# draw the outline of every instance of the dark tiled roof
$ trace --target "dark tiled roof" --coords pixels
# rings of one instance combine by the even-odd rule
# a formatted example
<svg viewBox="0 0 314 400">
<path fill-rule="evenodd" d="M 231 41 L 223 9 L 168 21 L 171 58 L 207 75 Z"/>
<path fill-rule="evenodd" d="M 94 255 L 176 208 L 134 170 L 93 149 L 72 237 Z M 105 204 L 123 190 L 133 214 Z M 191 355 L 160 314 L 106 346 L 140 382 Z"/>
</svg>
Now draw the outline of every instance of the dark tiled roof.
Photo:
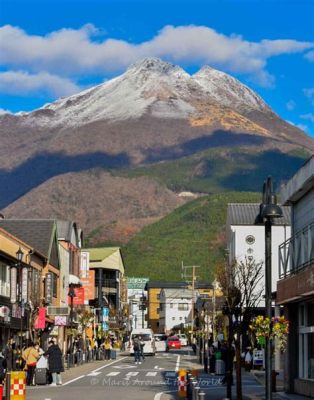
<svg viewBox="0 0 314 400">
<path fill-rule="evenodd" d="M 55 225 L 55 220 L 41 220 L 31 219 L 27 220 L 21 219 L 17 220 L 13 219 L 2 219 L 0 222 L 0 226 L 7 231 L 31 246 L 37 251 L 49 260 Z"/>
<path fill-rule="evenodd" d="M 260 203 L 229 203 L 227 211 L 227 225 L 255 225 L 260 211 Z M 290 225 L 290 207 L 285 206 L 281 206 L 283 213 L 283 218 L 277 218 L 273 220 L 274 225 Z"/>
</svg>

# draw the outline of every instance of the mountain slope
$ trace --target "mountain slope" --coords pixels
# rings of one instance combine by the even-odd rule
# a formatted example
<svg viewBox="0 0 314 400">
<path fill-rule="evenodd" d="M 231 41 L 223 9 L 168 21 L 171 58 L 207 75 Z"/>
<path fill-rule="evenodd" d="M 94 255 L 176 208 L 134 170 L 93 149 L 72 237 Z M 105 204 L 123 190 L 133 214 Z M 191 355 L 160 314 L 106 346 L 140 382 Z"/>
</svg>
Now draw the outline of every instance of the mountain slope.
<svg viewBox="0 0 314 400">
<path fill-rule="evenodd" d="M 180 68 L 157 59 L 145 59 L 129 68 L 124 74 L 108 82 L 75 95 L 57 101 L 30 113 L 0 115 L 0 185 L 5 189 L 0 194 L 0 208 L 7 217 L 16 216 L 60 217 L 74 219 L 88 232 L 93 231 L 99 234 L 99 240 L 126 241 L 144 226 L 164 216 L 186 201 L 178 195 L 181 190 L 209 193 L 232 190 L 260 190 L 261 183 L 267 174 L 274 174 L 278 182 L 290 177 L 314 148 L 314 141 L 298 129 L 280 119 L 256 93 L 232 77 L 207 66 L 192 76 Z M 295 156 L 294 151 L 300 151 L 301 156 Z"/>
<path fill-rule="evenodd" d="M 148 277 L 153 280 L 162 280 L 181 281 L 181 264 L 199 266 L 196 272 L 199 280 L 212 281 L 215 266 L 223 260 L 225 247 L 224 243 L 227 206 L 228 202 L 261 202 L 261 193 L 234 193 L 230 193 L 210 195 L 193 201 L 179 208 L 163 219 L 145 228 L 130 241 L 123 249 L 127 275 Z"/>
</svg>

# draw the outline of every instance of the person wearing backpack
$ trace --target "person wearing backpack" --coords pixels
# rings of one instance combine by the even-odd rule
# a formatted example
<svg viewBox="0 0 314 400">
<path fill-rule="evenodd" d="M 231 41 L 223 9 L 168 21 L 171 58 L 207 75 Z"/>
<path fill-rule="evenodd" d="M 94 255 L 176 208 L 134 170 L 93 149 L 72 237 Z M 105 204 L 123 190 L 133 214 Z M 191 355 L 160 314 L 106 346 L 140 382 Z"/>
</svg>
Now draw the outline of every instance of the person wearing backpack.
<svg viewBox="0 0 314 400">
<path fill-rule="evenodd" d="M 135 337 L 133 340 L 133 345 L 134 355 L 135 363 L 137 364 L 141 364 L 140 358 L 141 356 L 141 350 L 140 341 L 138 337 Z"/>
</svg>

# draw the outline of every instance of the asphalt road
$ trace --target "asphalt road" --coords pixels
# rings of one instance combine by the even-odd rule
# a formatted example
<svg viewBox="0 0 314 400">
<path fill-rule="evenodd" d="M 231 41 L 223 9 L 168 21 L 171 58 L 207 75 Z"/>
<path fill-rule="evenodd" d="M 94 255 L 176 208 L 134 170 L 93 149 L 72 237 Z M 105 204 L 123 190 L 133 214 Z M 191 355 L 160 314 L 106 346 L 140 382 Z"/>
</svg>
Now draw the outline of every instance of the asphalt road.
<svg viewBox="0 0 314 400">
<path fill-rule="evenodd" d="M 136 365 L 133 358 L 129 356 L 120 356 L 117 360 L 109 362 L 95 369 L 91 369 L 83 374 L 79 374 L 69 381 L 58 387 L 42 386 L 27 388 L 27 400 L 102 400 L 106 399 L 115 400 L 164 400 L 177 399 L 177 369 L 186 369 L 191 370 L 201 366 L 197 363 L 196 358 L 190 350 L 187 348 L 166 353 L 158 353 L 154 356 L 147 356 L 141 365 Z M 206 392 L 206 398 L 215 399 L 221 399 L 225 397 L 226 390 L 221 381 L 222 376 L 213 376 L 203 373 L 200 377 L 201 388 Z M 257 384 L 254 378 L 249 375 L 244 377 L 244 383 L 250 392 L 256 390 Z"/>
</svg>

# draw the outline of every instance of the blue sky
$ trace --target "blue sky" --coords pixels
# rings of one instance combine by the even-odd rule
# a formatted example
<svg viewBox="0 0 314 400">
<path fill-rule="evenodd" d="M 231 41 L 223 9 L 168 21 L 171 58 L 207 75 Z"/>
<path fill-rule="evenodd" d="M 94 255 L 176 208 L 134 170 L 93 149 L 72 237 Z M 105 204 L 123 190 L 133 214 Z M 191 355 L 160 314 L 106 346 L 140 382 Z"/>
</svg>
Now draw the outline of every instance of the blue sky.
<svg viewBox="0 0 314 400">
<path fill-rule="evenodd" d="M 206 64 L 231 74 L 253 89 L 283 118 L 314 136 L 314 0 L 147 0 L 143 1 L 129 0 L 0 0 L 0 110 L 13 112 L 33 110 L 62 96 L 66 96 L 100 83 L 121 73 L 132 63 L 147 56 L 155 56 L 174 63 L 193 73 Z"/>
</svg>

